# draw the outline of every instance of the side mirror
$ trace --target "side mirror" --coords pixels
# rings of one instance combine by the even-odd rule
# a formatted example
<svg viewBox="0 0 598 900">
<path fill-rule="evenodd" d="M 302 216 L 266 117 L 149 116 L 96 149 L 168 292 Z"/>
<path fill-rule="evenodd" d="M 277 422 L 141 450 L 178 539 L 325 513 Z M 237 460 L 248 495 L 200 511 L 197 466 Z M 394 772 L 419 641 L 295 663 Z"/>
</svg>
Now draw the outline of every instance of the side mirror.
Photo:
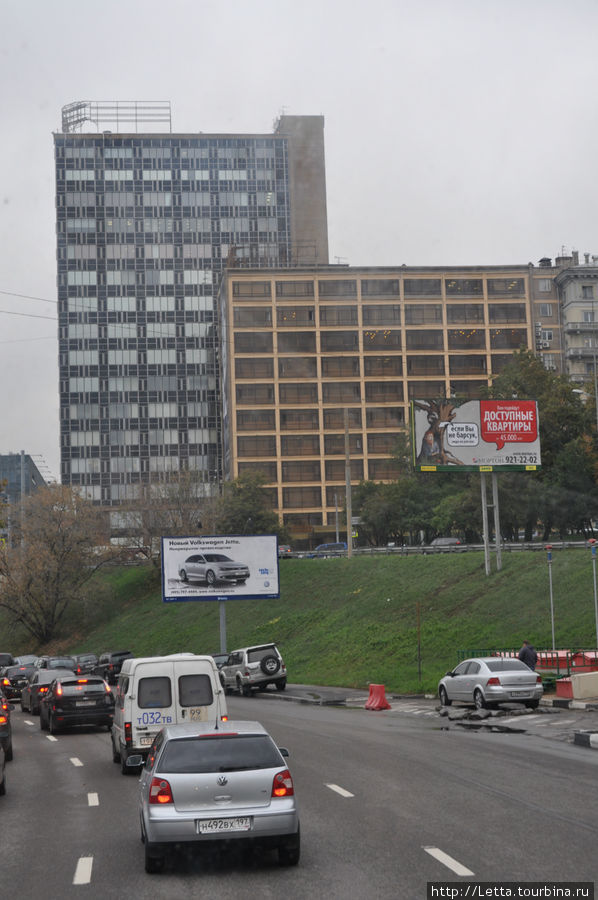
<svg viewBox="0 0 598 900">
<path fill-rule="evenodd" d="M 289 753 L 288 749 L 283 747 L 278 747 L 279 751 L 284 758 L 289 757 Z"/>
<path fill-rule="evenodd" d="M 126 761 L 126 768 L 137 768 L 141 767 L 144 763 L 144 757 L 140 754 L 136 754 L 128 757 Z"/>
</svg>

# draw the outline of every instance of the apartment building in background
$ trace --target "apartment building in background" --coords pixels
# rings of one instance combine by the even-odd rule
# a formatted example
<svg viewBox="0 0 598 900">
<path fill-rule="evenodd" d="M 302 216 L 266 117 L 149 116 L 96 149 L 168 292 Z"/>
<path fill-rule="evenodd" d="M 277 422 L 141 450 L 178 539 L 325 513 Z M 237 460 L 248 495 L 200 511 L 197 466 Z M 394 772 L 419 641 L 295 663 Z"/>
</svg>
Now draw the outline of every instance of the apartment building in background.
<svg viewBox="0 0 598 900">
<path fill-rule="evenodd" d="M 245 471 L 260 471 L 266 476 L 271 505 L 297 542 L 335 535 L 338 505 L 342 509 L 345 495 L 346 431 L 349 445 L 351 482 L 392 480 L 398 475 L 394 452 L 398 436 L 407 425 L 410 399 L 453 396 L 476 398 L 491 376 L 500 372 L 519 348 L 535 348 L 534 307 L 545 301 L 534 298 L 554 295 L 540 283 L 539 268 L 527 265 L 484 267 L 310 267 L 256 271 L 228 269 L 223 275 L 219 304 L 223 391 L 223 454 L 225 478 L 234 478 Z"/>
<path fill-rule="evenodd" d="M 114 507 L 137 496 L 142 486 L 188 468 L 199 472 L 206 485 L 220 483 L 220 394 L 215 300 L 225 266 L 269 267 L 328 264 L 328 249 L 323 124 L 322 116 L 281 116 L 271 134 L 172 133 L 170 103 L 76 103 L 63 107 L 61 131 L 54 134 L 58 287 L 61 463 L 61 483 L 80 486 L 95 503 Z"/>
<path fill-rule="evenodd" d="M 579 254 L 575 252 L 571 257 L 563 257 L 556 260 L 558 268 L 554 278 L 554 284 L 557 294 L 557 306 L 560 316 L 563 364 L 563 371 L 576 382 L 594 382 L 597 375 L 596 359 L 598 350 L 598 256 L 592 256 L 588 253 L 584 253 L 584 261 L 580 265 Z"/>
</svg>

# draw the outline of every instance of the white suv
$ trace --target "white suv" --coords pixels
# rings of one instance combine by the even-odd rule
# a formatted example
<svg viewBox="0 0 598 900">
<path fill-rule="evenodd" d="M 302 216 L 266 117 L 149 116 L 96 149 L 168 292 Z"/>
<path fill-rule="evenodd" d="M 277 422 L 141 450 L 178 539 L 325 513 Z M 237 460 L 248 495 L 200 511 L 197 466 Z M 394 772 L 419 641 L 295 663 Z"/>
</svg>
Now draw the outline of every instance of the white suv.
<svg viewBox="0 0 598 900">
<path fill-rule="evenodd" d="M 257 645 L 232 651 L 227 660 L 221 667 L 219 671 L 221 681 L 225 691 L 230 692 L 236 690 L 244 696 L 250 696 L 254 689 L 265 691 L 269 684 L 273 684 L 279 692 L 286 688 L 286 667 L 280 653 L 274 643 L 269 644 Z"/>
</svg>

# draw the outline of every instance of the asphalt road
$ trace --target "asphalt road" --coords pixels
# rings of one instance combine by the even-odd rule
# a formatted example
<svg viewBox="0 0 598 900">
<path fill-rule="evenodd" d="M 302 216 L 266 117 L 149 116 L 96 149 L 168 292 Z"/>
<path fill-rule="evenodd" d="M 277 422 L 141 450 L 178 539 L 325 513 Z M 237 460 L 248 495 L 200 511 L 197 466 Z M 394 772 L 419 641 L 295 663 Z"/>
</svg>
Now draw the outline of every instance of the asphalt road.
<svg viewBox="0 0 598 900">
<path fill-rule="evenodd" d="M 279 744 L 287 747 L 301 807 L 302 857 L 298 868 L 280 869 L 273 854 L 254 859 L 249 865 L 238 852 L 192 855 L 176 854 L 166 874 L 151 877 L 144 872 L 136 805 L 137 777 L 123 776 L 112 760 L 109 735 L 105 731 L 61 734 L 54 740 L 39 728 L 38 719 L 16 709 L 13 715 L 15 760 L 7 766 L 7 795 L 0 799 L 2 830 L 2 884 L 29 900 L 64 898 L 185 898 L 203 896 L 240 900 L 247 898 L 401 898 L 423 900 L 427 881 L 471 882 L 596 881 L 598 870 L 595 849 L 598 836 L 597 787 L 598 755 L 538 726 L 522 732 L 474 732 L 442 722 L 430 700 L 397 700 L 390 711 L 370 712 L 356 705 L 343 708 L 313 703 L 281 702 L 280 698 L 258 694 L 251 698 L 229 697 L 230 717 L 261 720 Z"/>
</svg>

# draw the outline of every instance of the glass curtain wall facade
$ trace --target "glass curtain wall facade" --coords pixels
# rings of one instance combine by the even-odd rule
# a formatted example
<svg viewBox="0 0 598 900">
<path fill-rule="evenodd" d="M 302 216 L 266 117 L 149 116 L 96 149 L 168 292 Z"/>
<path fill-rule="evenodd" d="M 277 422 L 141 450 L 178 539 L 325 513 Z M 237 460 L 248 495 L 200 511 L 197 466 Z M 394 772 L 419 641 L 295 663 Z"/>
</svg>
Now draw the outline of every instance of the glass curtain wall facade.
<svg viewBox="0 0 598 900">
<path fill-rule="evenodd" d="M 107 133 L 103 134 L 55 134 L 61 448 L 61 481 L 80 486 L 96 502 L 110 507 L 136 497 L 142 484 L 167 478 L 185 467 L 200 472 L 205 483 L 220 481 L 218 360 L 214 300 L 226 261 L 254 267 L 288 265 L 291 255 L 289 172 L 289 137 L 282 135 L 229 136 Z"/>
</svg>

